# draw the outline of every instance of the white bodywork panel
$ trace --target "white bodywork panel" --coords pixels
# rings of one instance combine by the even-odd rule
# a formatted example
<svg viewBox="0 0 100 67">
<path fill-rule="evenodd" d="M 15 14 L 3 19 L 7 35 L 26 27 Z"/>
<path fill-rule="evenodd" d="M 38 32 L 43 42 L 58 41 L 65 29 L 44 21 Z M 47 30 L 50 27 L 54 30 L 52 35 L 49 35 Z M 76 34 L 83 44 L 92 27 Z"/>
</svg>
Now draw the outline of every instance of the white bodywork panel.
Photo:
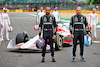
<svg viewBox="0 0 100 67">
<path fill-rule="evenodd" d="M 39 50 L 43 50 L 36 47 L 36 43 L 35 42 L 39 39 L 39 35 L 37 35 L 25 43 L 20 43 L 16 45 L 14 45 L 14 39 L 10 40 L 10 42 L 8 44 L 7 49 L 28 49 Z M 48 44 L 46 48 L 48 50 L 50 50 L 50 46 Z"/>
</svg>

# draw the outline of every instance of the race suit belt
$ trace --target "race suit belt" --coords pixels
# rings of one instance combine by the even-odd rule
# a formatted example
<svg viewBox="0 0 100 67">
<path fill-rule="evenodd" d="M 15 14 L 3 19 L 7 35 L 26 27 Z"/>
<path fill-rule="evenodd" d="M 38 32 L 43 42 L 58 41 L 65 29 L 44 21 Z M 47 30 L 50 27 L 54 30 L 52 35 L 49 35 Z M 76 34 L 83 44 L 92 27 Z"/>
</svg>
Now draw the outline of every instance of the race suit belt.
<svg viewBox="0 0 100 67">
<path fill-rule="evenodd" d="M 84 29 L 73 29 L 76 31 L 84 31 Z"/>
<path fill-rule="evenodd" d="M 1 18 L 4 19 L 8 19 L 6 18 Z"/>
<path fill-rule="evenodd" d="M 43 30 L 48 31 L 52 30 L 54 29 L 45 29 Z"/>
</svg>

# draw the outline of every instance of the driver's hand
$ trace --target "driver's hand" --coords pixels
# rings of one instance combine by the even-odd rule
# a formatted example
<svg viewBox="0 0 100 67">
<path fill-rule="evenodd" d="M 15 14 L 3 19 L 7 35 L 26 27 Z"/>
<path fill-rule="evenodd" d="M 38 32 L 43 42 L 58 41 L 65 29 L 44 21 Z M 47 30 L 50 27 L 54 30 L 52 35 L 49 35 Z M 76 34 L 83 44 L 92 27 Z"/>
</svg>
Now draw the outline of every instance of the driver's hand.
<svg viewBox="0 0 100 67">
<path fill-rule="evenodd" d="M 71 38 L 74 38 L 74 36 L 75 35 L 71 34 Z"/>
<path fill-rule="evenodd" d="M 40 37 L 39 35 L 39 39 L 42 39 L 41 35 Z"/>
<path fill-rule="evenodd" d="M 56 35 L 53 35 L 52 39 L 55 39 L 56 37 Z"/>
<path fill-rule="evenodd" d="M 2 23 L 1 26 L 2 27 L 3 27 Z"/>
<path fill-rule="evenodd" d="M 86 37 L 89 37 L 89 34 L 86 34 Z"/>
<path fill-rule="evenodd" d="M 9 27 L 11 26 L 10 24 Z"/>
<path fill-rule="evenodd" d="M 38 23 L 35 24 L 38 25 Z"/>
</svg>

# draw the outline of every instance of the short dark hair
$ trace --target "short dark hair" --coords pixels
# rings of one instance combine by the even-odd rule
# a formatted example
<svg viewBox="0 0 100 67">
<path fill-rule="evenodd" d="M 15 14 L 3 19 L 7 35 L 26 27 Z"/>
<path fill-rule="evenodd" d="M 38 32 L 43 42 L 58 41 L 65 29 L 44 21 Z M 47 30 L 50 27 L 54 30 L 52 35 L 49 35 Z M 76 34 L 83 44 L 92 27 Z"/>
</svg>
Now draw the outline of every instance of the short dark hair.
<svg viewBox="0 0 100 67">
<path fill-rule="evenodd" d="M 57 7 L 56 5 L 54 8 Z"/>
</svg>

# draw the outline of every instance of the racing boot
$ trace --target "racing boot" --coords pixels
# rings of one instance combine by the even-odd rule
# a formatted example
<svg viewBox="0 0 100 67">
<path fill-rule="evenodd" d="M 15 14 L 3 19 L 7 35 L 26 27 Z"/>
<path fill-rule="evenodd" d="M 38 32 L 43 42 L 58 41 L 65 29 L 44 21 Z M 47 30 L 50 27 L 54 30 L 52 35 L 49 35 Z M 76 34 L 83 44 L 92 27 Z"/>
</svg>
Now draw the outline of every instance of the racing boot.
<svg viewBox="0 0 100 67">
<path fill-rule="evenodd" d="M 72 62 L 75 62 L 75 57 L 73 57 L 72 60 Z"/>
<path fill-rule="evenodd" d="M 56 62 L 57 61 L 53 58 L 55 57 L 52 57 L 52 62 Z"/>
<path fill-rule="evenodd" d="M 7 42 L 8 41 L 11 39 L 7 38 Z"/>
<path fill-rule="evenodd" d="M 41 62 L 45 62 L 45 58 L 43 57 Z"/>
<path fill-rule="evenodd" d="M 86 60 L 82 57 L 81 56 L 81 61 L 86 62 Z"/>
<path fill-rule="evenodd" d="M 1 41 L 3 42 L 4 40 L 2 37 Z"/>
</svg>

